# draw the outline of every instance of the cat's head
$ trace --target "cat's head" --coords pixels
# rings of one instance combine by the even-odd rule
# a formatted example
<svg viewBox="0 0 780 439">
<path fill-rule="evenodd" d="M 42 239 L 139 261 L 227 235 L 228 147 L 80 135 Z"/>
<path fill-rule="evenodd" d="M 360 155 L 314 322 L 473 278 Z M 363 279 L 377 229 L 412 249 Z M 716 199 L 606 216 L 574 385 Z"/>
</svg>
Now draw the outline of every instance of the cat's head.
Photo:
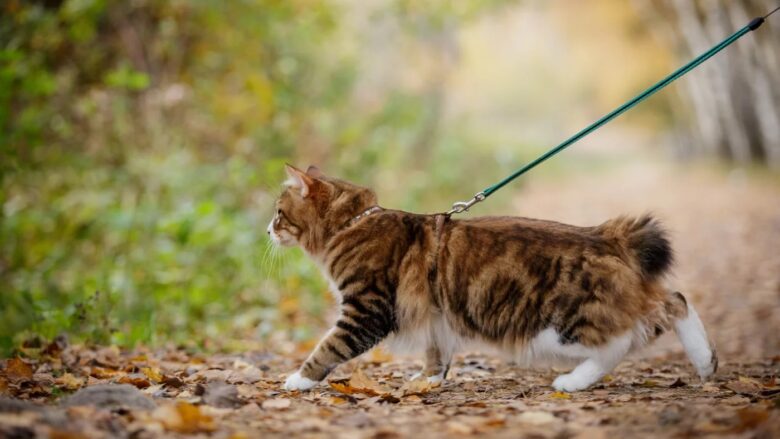
<svg viewBox="0 0 780 439">
<path fill-rule="evenodd" d="M 275 214 L 267 229 L 268 234 L 274 243 L 286 246 L 300 246 L 312 254 L 318 254 L 332 236 L 348 225 L 353 218 L 377 204 L 376 194 L 370 189 L 358 186 L 345 181 L 325 176 L 318 168 L 311 166 L 305 172 L 286 164 L 287 179 L 284 183 L 285 188 L 275 205 Z"/>
</svg>

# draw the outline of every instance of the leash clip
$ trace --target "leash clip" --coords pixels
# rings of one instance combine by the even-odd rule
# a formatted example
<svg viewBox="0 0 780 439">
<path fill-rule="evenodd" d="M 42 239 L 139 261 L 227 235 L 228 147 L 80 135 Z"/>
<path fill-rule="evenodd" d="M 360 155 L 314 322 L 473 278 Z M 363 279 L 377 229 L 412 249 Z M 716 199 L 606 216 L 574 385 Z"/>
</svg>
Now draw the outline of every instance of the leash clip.
<svg viewBox="0 0 780 439">
<path fill-rule="evenodd" d="M 452 205 L 452 209 L 445 213 L 449 215 L 465 212 L 475 204 L 482 201 L 486 198 L 484 192 L 478 192 L 473 198 L 468 201 L 463 201 L 457 202 Z"/>
</svg>

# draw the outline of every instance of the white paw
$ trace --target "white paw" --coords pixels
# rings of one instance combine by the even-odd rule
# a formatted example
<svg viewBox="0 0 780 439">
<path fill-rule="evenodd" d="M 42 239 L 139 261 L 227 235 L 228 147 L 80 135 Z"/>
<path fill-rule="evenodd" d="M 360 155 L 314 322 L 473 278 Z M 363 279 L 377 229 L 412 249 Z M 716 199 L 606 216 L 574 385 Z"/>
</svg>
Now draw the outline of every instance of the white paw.
<svg viewBox="0 0 780 439">
<path fill-rule="evenodd" d="M 573 373 L 559 375 L 553 382 L 553 387 L 558 391 L 572 392 L 585 389 L 591 385 L 592 383 L 588 381 L 581 376 Z"/>
<path fill-rule="evenodd" d="M 716 350 L 712 350 L 710 356 L 710 361 L 706 363 L 702 366 L 697 368 L 698 374 L 702 381 L 706 381 L 717 369 L 718 363 L 717 355 L 715 351 Z"/>
<path fill-rule="evenodd" d="M 436 375 L 430 376 L 427 377 L 427 381 L 432 384 L 437 385 L 441 384 L 443 382 L 444 378 L 443 373 L 441 373 Z M 415 381 L 420 379 L 424 376 L 423 372 L 419 372 L 415 374 L 410 378 L 410 381 Z"/>
<path fill-rule="evenodd" d="M 439 385 L 443 382 L 444 378 L 444 375 L 445 374 L 441 373 L 436 375 L 430 376 L 427 379 L 428 382 L 434 385 Z"/>
<path fill-rule="evenodd" d="M 307 390 L 313 387 L 318 384 L 318 382 L 302 376 L 299 371 L 298 371 L 288 377 L 285 382 L 283 388 L 288 391 L 299 390 Z"/>
</svg>

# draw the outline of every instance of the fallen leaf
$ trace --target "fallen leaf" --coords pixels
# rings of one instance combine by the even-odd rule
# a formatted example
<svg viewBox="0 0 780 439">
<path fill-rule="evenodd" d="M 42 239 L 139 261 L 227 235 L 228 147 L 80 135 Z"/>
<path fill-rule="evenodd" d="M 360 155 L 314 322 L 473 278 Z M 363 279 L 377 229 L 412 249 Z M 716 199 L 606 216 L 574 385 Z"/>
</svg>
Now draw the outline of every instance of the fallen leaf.
<svg viewBox="0 0 780 439">
<path fill-rule="evenodd" d="M 180 378 L 173 376 L 166 376 L 162 381 L 162 383 L 166 385 L 171 387 L 178 388 L 183 387 L 184 383 Z"/>
<path fill-rule="evenodd" d="M 683 387 L 687 386 L 687 383 L 682 380 L 682 379 L 678 377 L 669 387 L 672 388 L 676 388 Z"/>
<path fill-rule="evenodd" d="M 735 392 L 739 394 L 751 394 L 758 393 L 762 388 L 761 383 L 756 380 L 746 377 L 740 376 L 738 380 L 729 381 L 724 387 Z"/>
<path fill-rule="evenodd" d="M 109 379 L 117 376 L 120 372 L 113 370 L 100 367 L 92 367 L 90 370 L 90 376 L 99 379 Z"/>
<path fill-rule="evenodd" d="M 151 386 L 151 384 L 146 378 L 139 374 L 132 374 L 130 375 L 123 376 L 117 380 L 118 383 L 129 384 L 134 386 L 139 389 L 143 389 L 147 388 Z"/>
<path fill-rule="evenodd" d="M 156 383 L 162 382 L 164 378 L 162 374 L 159 369 L 151 367 L 144 367 L 140 369 L 143 374 L 151 380 Z"/>
<path fill-rule="evenodd" d="M 335 396 L 331 396 L 327 402 L 331 405 L 341 405 L 349 403 L 350 402 L 346 399 L 341 397 Z"/>
<path fill-rule="evenodd" d="M 186 402 L 179 402 L 174 405 L 167 405 L 159 407 L 153 414 L 154 418 L 160 421 L 167 430 L 182 433 L 199 433 L 203 432 L 207 433 L 217 430 L 212 417 L 201 412 L 199 407 Z"/>
<path fill-rule="evenodd" d="M 273 410 L 288 409 L 291 405 L 291 400 L 284 398 L 277 398 L 273 399 L 268 399 L 262 402 L 261 407 L 264 409 Z"/>
<path fill-rule="evenodd" d="M 571 394 L 569 393 L 557 391 L 552 393 L 550 396 L 553 399 L 567 399 L 567 400 L 572 398 Z"/>
<path fill-rule="evenodd" d="M 392 389 L 381 385 L 363 373 L 361 369 L 357 369 L 348 380 L 336 380 L 329 382 L 330 386 L 341 393 L 348 394 L 363 394 L 373 396 L 381 395 L 390 393 Z"/>
<path fill-rule="evenodd" d="M 419 395 L 423 395 L 429 392 L 432 388 L 437 387 L 440 385 L 439 383 L 433 384 L 426 379 L 422 378 L 416 380 L 408 381 L 401 387 L 400 391 L 402 396 Z"/>
<path fill-rule="evenodd" d="M 12 382 L 16 382 L 33 379 L 33 372 L 32 367 L 18 357 L 8 360 L 5 370 L 5 373 L 8 380 Z"/>
<path fill-rule="evenodd" d="M 76 377 L 70 373 L 66 373 L 61 376 L 54 381 L 59 386 L 68 390 L 77 390 L 84 385 L 84 380 Z"/>
</svg>

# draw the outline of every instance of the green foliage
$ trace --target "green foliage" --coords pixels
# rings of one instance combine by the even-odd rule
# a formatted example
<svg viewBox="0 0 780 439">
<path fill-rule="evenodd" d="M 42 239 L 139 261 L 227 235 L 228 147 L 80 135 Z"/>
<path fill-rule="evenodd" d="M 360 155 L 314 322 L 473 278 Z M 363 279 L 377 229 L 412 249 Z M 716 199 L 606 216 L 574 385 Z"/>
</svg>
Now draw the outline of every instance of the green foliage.
<svg viewBox="0 0 780 439">
<path fill-rule="evenodd" d="M 0 355 L 35 333 L 50 338 L 64 331 L 81 340 L 122 344 L 173 342 L 193 346 L 231 346 L 231 340 L 269 337 L 280 330 L 305 340 L 324 319 L 328 302 L 325 287 L 315 267 L 296 249 L 280 254 L 270 246 L 264 232 L 286 161 L 318 162 L 328 171 L 378 187 L 386 196 L 385 204 L 420 210 L 442 209 L 441 195 L 463 195 L 461 177 L 498 160 L 462 131 L 424 137 L 436 122 L 435 104 L 424 92 L 400 89 L 378 89 L 369 105 L 354 98 L 361 65 L 353 34 L 341 18 L 344 14 L 336 2 L 254 0 L 237 2 L 161 0 L 134 1 L 68 0 L 61 2 L 6 1 L 0 21 L 0 248 Z M 474 17 L 479 8 L 451 11 L 438 2 L 425 9 L 410 2 L 391 2 L 379 12 L 411 27 L 421 23 L 434 30 L 448 13 L 460 21 Z M 485 9 L 501 2 L 477 2 Z"/>
</svg>

